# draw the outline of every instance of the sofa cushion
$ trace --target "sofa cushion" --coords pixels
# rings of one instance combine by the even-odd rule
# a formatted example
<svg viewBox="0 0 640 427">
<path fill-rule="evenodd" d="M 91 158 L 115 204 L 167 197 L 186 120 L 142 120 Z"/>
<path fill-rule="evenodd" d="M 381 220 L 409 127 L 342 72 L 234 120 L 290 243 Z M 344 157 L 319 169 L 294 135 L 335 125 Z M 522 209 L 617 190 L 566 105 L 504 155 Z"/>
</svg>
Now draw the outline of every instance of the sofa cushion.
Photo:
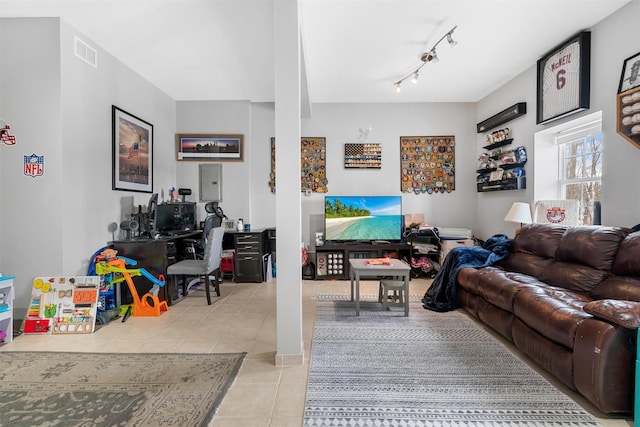
<svg viewBox="0 0 640 427">
<path fill-rule="evenodd" d="M 511 254 L 499 264 L 507 270 L 521 273 L 537 277 L 552 263 L 557 249 L 560 243 L 561 239 L 568 227 L 554 224 L 533 224 L 523 227 L 513 240 L 511 246 Z"/>
<path fill-rule="evenodd" d="M 558 247 L 563 236 L 568 228 L 567 226 L 552 224 L 531 224 L 522 228 L 512 242 L 512 252 L 521 252 L 536 255 L 543 258 L 554 258 Z"/>
<path fill-rule="evenodd" d="M 629 233 L 629 229 L 618 227 L 592 226 L 580 226 L 567 229 L 562 238 L 555 257 L 557 261 L 579 264 L 591 267 L 600 270 L 610 270 L 619 248 L 620 244 Z"/>
<path fill-rule="evenodd" d="M 594 287 L 603 281 L 608 274 L 608 272 L 579 264 L 564 262 L 556 262 L 552 263 L 537 276 L 541 281 L 550 285 L 563 288 L 574 291 L 588 294 Z"/>
<path fill-rule="evenodd" d="M 628 235 L 621 243 L 618 250 L 611 270 L 614 275 L 627 276 L 636 276 L 640 277 L 640 263 L 638 260 L 638 254 L 640 254 L 640 231 Z"/>
<path fill-rule="evenodd" d="M 636 329 L 640 328 L 640 303 L 636 302 L 607 299 L 603 300 L 593 301 L 584 305 L 583 310 L 595 317 L 628 329 Z"/>
<path fill-rule="evenodd" d="M 579 292 L 588 293 L 608 276 L 620 244 L 628 234 L 628 229 L 617 227 L 591 226 L 581 226 L 567 229 L 560 242 L 554 262 L 537 276 L 540 280 L 553 286 L 561 287 Z"/>
<path fill-rule="evenodd" d="M 515 295 L 513 312 L 517 317 L 531 328 L 550 340 L 569 348 L 573 348 L 576 329 L 583 320 L 592 317 L 583 310 L 584 305 L 592 301 L 588 296 L 560 288 L 544 285 L 522 289 Z"/>
<path fill-rule="evenodd" d="M 602 282 L 593 288 L 589 295 L 595 300 L 604 299 L 614 299 L 632 301 L 640 301 L 640 277 L 622 276 L 612 276 L 607 278 Z"/>
<path fill-rule="evenodd" d="M 507 312 L 511 313 L 513 310 L 513 301 L 516 293 L 524 286 L 530 285 L 534 286 L 543 284 L 533 277 L 526 275 L 517 273 L 509 272 L 497 267 L 489 266 L 477 270 L 472 268 L 463 268 L 459 273 L 457 278 L 459 287 L 469 292 L 480 296 L 485 300 Z"/>
</svg>

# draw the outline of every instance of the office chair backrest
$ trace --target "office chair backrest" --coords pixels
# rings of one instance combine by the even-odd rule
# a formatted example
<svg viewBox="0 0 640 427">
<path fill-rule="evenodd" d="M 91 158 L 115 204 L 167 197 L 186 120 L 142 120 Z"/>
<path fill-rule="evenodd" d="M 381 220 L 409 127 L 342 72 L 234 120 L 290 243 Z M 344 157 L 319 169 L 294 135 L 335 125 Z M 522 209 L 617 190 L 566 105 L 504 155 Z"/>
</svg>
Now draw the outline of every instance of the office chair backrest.
<svg viewBox="0 0 640 427">
<path fill-rule="evenodd" d="M 222 251 L 222 245 L 224 230 L 222 227 L 215 227 L 210 230 L 205 248 L 205 256 L 206 266 L 205 273 L 209 273 L 219 268 L 220 266 Z"/>
<path fill-rule="evenodd" d="M 222 218 L 221 218 L 214 214 L 209 214 L 205 219 L 203 227 L 202 239 L 201 244 L 202 248 L 206 248 L 209 233 L 213 228 L 221 226 Z"/>
</svg>

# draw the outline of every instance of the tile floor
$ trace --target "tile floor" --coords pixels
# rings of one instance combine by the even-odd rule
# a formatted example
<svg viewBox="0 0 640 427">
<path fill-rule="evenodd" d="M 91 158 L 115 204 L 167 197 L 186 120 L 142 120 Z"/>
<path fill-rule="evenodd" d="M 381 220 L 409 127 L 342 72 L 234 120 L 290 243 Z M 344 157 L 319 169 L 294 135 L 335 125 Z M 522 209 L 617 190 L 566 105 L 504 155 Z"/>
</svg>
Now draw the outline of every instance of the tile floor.
<svg viewBox="0 0 640 427">
<path fill-rule="evenodd" d="M 248 352 L 247 356 L 235 381 L 222 403 L 209 427 L 298 427 L 302 425 L 310 351 L 317 295 L 323 293 L 349 294 L 349 281 L 303 281 L 303 332 L 305 363 L 301 366 L 275 367 L 274 363 L 276 343 L 276 279 L 263 283 L 237 283 L 227 280 L 221 285 L 222 297 L 216 298 L 211 306 L 207 306 L 203 290 L 197 290 L 157 318 L 132 317 L 125 323 L 114 321 L 90 335 L 47 336 L 21 335 L 11 343 L 0 347 L 0 351 L 75 351 L 98 352 Z M 633 427 L 633 420 L 622 418 L 604 418 L 569 392 L 582 405 L 596 416 L 603 427 Z M 411 284 L 411 295 L 423 295 L 431 281 L 426 279 L 412 279 Z M 363 282 L 362 294 L 377 295 L 377 282 Z"/>
</svg>

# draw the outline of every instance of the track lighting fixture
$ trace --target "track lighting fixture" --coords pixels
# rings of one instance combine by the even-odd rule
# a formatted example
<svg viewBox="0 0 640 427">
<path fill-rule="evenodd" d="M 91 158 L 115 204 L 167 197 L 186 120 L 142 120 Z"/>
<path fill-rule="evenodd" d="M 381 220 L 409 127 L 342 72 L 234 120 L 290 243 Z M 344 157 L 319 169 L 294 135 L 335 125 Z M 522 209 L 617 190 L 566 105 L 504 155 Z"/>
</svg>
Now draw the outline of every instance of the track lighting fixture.
<svg viewBox="0 0 640 427">
<path fill-rule="evenodd" d="M 456 30 L 457 26 L 455 26 L 439 39 L 434 45 L 431 49 L 421 54 L 420 59 L 423 62 L 417 68 L 399 80 L 394 83 L 394 85 L 396 92 L 400 92 L 402 83 L 406 80 L 410 78 L 412 83 L 417 84 L 419 72 L 427 63 L 431 62 L 435 63 L 439 61 L 436 50 L 437 46 L 446 38 L 448 44 L 452 47 L 456 45 L 457 43 L 452 37 L 453 32 Z"/>
</svg>

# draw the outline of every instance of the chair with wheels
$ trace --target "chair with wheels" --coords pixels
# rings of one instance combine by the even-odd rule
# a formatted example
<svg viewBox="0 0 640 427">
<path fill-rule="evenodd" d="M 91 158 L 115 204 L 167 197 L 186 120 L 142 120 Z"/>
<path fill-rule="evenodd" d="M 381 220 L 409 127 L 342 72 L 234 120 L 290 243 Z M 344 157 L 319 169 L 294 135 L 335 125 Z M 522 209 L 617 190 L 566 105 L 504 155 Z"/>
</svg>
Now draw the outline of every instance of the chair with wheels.
<svg viewBox="0 0 640 427">
<path fill-rule="evenodd" d="M 222 210 L 218 205 L 218 202 L 209 202 L 205 205 L 205 209 L 208 214 L 204 221 L 202 237 L 199 239 L 184 239 L 184 241 L 187 246 L 186 251 L 192 254 L 194 259 L 202 258 L 204 255 L 204 248 L 206 247 L 207 237 L 211 229 L 217 227 L 221 227 L 222 221 L 226 216 Z"/>
<path fill-rule="evenodd" d="M 185 259 L 167 267 L 167 274 L 172 282 L 177 285 L 177 278 L 181 277 L 183 296 L 186 296 L 190 287 L 204 280 L 207 300 L 208 305 L 211 305 L 210 286 L 214 286 L 217 296 L 221 296 L 220 289 L 220 284 L 221 274 L 220 267 L 222 251 L 222 243 L 224 231 L 222 227 L 214 227 L 209 231 L 203 259 Z M 196 276 L 196 280 L 191 280 L 187 286 L 185 278 L 189 276 Z"/>
</svg>

